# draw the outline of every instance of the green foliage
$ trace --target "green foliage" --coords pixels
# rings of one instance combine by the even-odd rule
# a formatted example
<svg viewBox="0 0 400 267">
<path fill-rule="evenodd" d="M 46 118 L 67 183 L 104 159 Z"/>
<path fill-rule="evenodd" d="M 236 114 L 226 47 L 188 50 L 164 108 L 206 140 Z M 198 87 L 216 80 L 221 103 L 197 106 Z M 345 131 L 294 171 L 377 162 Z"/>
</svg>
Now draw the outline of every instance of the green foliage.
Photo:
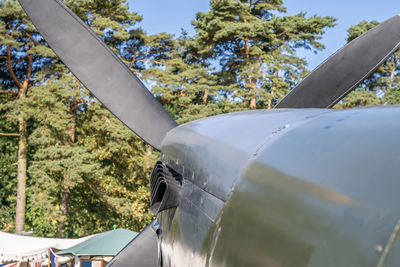
<svg viewBox="0 0 400 267">
<path fill-rule="evenodd" d="M 112 229 L 114 225 L 139 231 L 153 218 L 149 210 L 149 178 L 152 167 L 159 156 L 158 152 L 150 153 L 149 147 L 128 129 L 95 99 L 57 58 L 37 32 L 15 0 L 0 1 L 0 80 L 2 87 L 0 94 L 0 133 L 14 133 L 18 131 L 18 118 L 22 116 L 27 122 L 29 136 L 26 229 L 34 231 L 35 235 L 74 237 Z M 197 14 L 193 24 L 197 33 L 190 37 L 184 30 L 179 38 L 167 33 L 148 35 L 137 25 L 143 17 L 129 10 L 126 0 L 68 0 L 64 2 L 99 35 L 133 72 L 150 85 L 152 92 L 176 121 L 182 123 L 222 113 L 257 108 L 271 108 L 308 73 L 307 62 L 295 54 L 298 48 L 310 49 L 317 52 L 325 47 L 320 41 L 326 29 L 334 26 L 335 19 L 331 17 L 308 16 L 304 13 L 288 16 L 282 0 L 210 0 L 210 11 Z M 337 107 L 342 108 L 369 105 L 400 103 L 400 90 L 398 78 L 400 55 L 398 51 L 355 91 L 348 95 Z M 0 230 L 14 231 L 18 137 L 0 136 Z M 29 54 L 33 61 L 32 75 L 28 78 L 30 87 L 26 98 L 20 99 L 15 94 L 20 86 L 15 80 L 23 81 L 27 76 Z M 378 23 L 363 21 L 349 29 L 348 42 Z M 14 78 L 7 65 L 7 46 L 9 48 Z"/>
<path fill-rule="evenodd" d="M 61 64 L 34 29 L 30 22 L 18 22 L 27 17 L 16 1 L 5 1 L 0 8 L 0 19 L 6 22 L 1 30 L 8 35 L 2 37 L 0 52 L 7 53 L 7 45 L 11 45 L 11 54 L 13 67 L 19 80 L 23 80 L 28 67 L 23 61 L 29 53 L 34 54 L 34 68 L 31 83 L 36 85 L 31 87 L 25 99 L 13 99 L 14 94 L 1 94 L 2 125 L 16 128 L 15 120 L 22 114 L 29 120 L 29 176 L 27 190 L 26 230 L 33 230 L 35 235 L 50 236 L 81 236 L 111 229 L 116 225 L 138 231 L 142 229 L 152 218 L 149 209 L 149 198 L 148 183 L 150 170 L 147 166 L 153 166 L 157 153 L 147 156 L 147 146 L 94 99 L 68 70 Z M 135 13 L 130 12 L 125 1 L 65 1 L 71 8 L 95 30 L 116 53 L 122 51 L 131 36 L 136 35 L 141 38 L 143 32 L 133 26 L 142 18 Z M 12 231 L 15 208 L 16 179 L 15 181 L 17 138 L 10 143 L 8 137 L 0 137 L 2 149 L 1 174 L 6 171 L 10 174 L 2 176 L 1 184 L 1 214 L 0 229 Z M 10 92 L 18 87 L 10 72 L 3 68 L 2 79 L 3 86 Z M 8 24 L 19 25 L 13 33 Z M 25 38 L 27 32 L 32 33 L 33 39 Z"/>
<path fill-rule="evenodd" d="M 72 236 L 85 235 L 110 229 L 114 224 L 137 231 L 143 228 L 151 219 L 148 207 L 149 198 L 148 185 L 149 173 L 144 170 L 145 145 L 97 102 L 65 68 L 59 66 L 51 70 L 51 77 L 31 91 L 28 104 L 32 109 L 37 126 L 29 138 L 30 144 L 36 148 L 29 170 L 30 175 L 36 182 L 32 188 L 34 193 L 29 204 L 29 217 L 32 228 L 37 234 Z M 142 18 L 134 13 L 130 13 L 124 1 L 71 1 L 66 3 L 71 6 L 114 51 L 118 52 L 133 31 L 129 29 Z M 67 212 L 63 212 L 62 194 L 69 194 L 65 202 Z"/>
<path fill-rule="evenodd" d="M 206 13 L 198 13 L 193 24 L 197 32 L 196 37 L 198 51 L 203 58 L 218 60 L 220 64 L 220 70 L 217 74 L 222 84 L 229 87 L 228 95 L 233 99 L 249 104 L 251 109 L 260 108 L 270 108 L 296 84 L 306 73 L 306 62 L 295 54 L 296 49 L 300 47 L 317 51 L 324 48 L 323 44 L 319 42 L 326 28 L 334 26 L 335 19 L 331 17 L 322 17 L 315 15 L 307 18 L 305 12 L 292 16 L 278 16 L 286 11 L 282 1 L 272 1 L 266 0 L 260 1 L 210 0 L 211 10 Z"/>
<path fill-rule="evenodd" d="M 31 114 L 26 105 L 26 93 L 33 84 L 40 82 L 40 79 L 36 79 L 36 75 L 49 65 L 53 60 L 54 54 L 46 45 L 41 37 L 36 31 L 17 1 L 2 1 L 0 4 L 0 30 L 1 34 L 0 43 L 0 84 L 2 85 L 0 109 L 2 123 L 11 127 L 5 134 L 11 133 L 15 136 L 8 135 L 8 138 L 20 139 L 18 145 L 21 149 L 18 153 L 18 157 L 13 164 L 8 166 L 10 173 L 15 173 L 18 165 L 19 170 L 17 173 L 18 187 L 13 187 L 15 196 L 15 191 L 23 193 L 25 187 L 26 173 L 26 159 L 28 156 L 26 150 L 26 138 L 30 131 L 27 127 L 31 121 Z M 18 219 L 18 224 L 15 228 L 18 232 L 23 226 L 25 196 L 16 204 L 15 197 L 9 205 L 21 216 L 16 216 Z M 14 226 L 10 218 L 16 217 L 9 212 L 6 229 L 14 229 Z M 10 144 L 14 144 L 15 140 L 10 140 Z M 30 181 L 28 178 L 27 182 L 29 185 Z"/>
<path fill-rule="evenodd" d="M 336 105 L 335 108 L 345 109 L 363 106 L 368 106 L 379 105 L 383 104 L 382 98 L 377 97 L 376 93 L 373 91 L 369 91 L 362 88 L 353 91 L 348 94 L 341 102 L 341 103 Z"/>
<path fill-rule="evenodd" d="M 10 0 L 8 1 L 3 1 L 0 5 L 0 42 L 1 46 L 0 51 L 0 80 L 4 89 L 14 89 L 19 86 L 11 76 L 11 74 L 7 66 L 7 47 L 9 47 L 12 60 L 11 64 L 14 70 L 16 77 L 21 81 L 25 80 L 27 65 L 27 55 L 33 55 L 33 74 L 30 81 L 38 81 L 34 79 L 35 73 L 41 70 L 47 64 L 51 63 L 51 59 L 55 56 L 52 50 L 47 46 L 30 21 L 16 0 Z"/>
<path fill-rule="evenodd" d="M 206 13 L 198 13 L 193 23 L 197 32 L 194 37 L 190 37 L 184 32 L 177 40 L 172 40 L 170 36 L 163 34 L 156 37 L 164 40 L 164 48 L 167 52 L 156 61 L 152 60 L 149 68 L 143 72 L 143 77 L 149 81 L 152 86 L 152 91 L 177 122 L 182 123 L 222 113 L 242 110 L 250 108 L 271 108 L 281 98 L 302 78 L 307 74 L 305 60 L 296 56 L 296 49 L 300 47 L 317 51 L 323 49 L 323 45 L 319 41 L 325 29 L 334 25 L 334 18 L 314 16 L 307 18 L 303 13 L 292 16 L 276 16 L 277 13 L 286 11 L 282 1 L 256 1 L 212 0 L 210 4 L 210 11 Z M 214 67 L 216 60 L 220 63 L 220 67 Z"/>
<path fill-rule="evenodd" d="M 119 214 L 110 217 L 108 224 L 110 227 L 114 224 L 132 229 L 141 229 L 153 218 L 149 211 L 149 178 L 151 169 L 146 169 L 146 164 L 152 166 L 156 163 L 157 154 L 148 156 L 146 153 L 147 145 L 135 135 L 100 104 L 97 103 L 90 106 L 86 114 L 87 118 L 82 126 L 84 133 L 79 141 L 95 156 L 96 160 L 100 164 L 102 172 L 102 177 L 88 180 L 88 187 L 106 204 L 114 211 Z"/>
<path fill-rule="evenodd" d="M 17 140 L 13 137 L 0 136 L 0 229 L 4 229 L 5 231 L 9 231 L 13 230 L 13 228 L 15 217 L 15 209 L 17 181 L 16 178 L 17 174 L 15 166 L 17 161 Z M 4 133 L 7 132 L 12 132 L 15 130 L 4 120 L 0 122 L 0 132 Z"/>
<path fill-rule="evenodd" d="M 154 83 L 152 91 L 159 99 L 178 123 L 184 123 L 193 120 L 221 113 L 222 106 L 218 100 L 218 91 L 221 87 L 217 86 L 216 77 L 211 73 L 212 69 L 208 67 L 206 63 L 195 60 L 188 53 L 188 42 L 193 40 L 187 39 L 183 36 L 177 40 L 171 40 L 169 43 L 173 49 L 165 59 L 158 59 L 157 64 L 143 72 L 145 79 L 150 80 Z"/>
</svg>

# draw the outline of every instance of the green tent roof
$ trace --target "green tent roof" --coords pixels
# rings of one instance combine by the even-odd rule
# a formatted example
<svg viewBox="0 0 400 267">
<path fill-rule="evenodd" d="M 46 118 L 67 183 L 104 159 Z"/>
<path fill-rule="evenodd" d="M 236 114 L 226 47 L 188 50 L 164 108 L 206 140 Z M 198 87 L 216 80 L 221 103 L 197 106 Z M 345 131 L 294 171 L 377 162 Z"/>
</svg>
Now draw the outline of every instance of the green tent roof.
<svg viewBox="0 0 400 267">
<path fill-rule="evenodd" d="M 126 245 L 139 233 L 124 229 L 117 229 L 98 234 L 90 238 L 83 242 L 64 250 L 60 251 L 55 254 L 59 255 L 63 255 L 72 254 L 76 256 L 114 256 L 126 246 Z"/>
</svg>

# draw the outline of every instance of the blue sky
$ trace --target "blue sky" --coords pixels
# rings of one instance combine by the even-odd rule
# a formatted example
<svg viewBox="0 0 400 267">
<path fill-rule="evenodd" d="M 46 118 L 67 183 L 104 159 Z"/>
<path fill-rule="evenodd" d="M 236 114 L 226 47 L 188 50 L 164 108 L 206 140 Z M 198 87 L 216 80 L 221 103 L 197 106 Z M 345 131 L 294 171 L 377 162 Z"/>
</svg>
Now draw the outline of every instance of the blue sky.
<svg viewBox="0 0 400 267">
<path fill-rule="evenodd" d="M 306 58 L 309 63 L 309 68 L 312 69 L 321 63 L 330 55 L 345 44 L 346 32 L 349 27 L 358 23 L 362 20 L 374 20 L 383 21 L 391 17 L 400 13 L 400 4 L 399 0 L 340 0 L 332 1 L 310 0 L 284 0 L 284 4 L 287 8 L 289 14 L 295 14 L 301 11 L 307 12 L 308 15 L 332 16 L 338 19 L 336 27 L 328 29 L 322 41 L 325 45 L 326 49 L 316 55 L 309 51 L 298 51 L 298 55 Z M 142 15 L 144 19 L 141 25 L 148 34 L 153 34 L 161 32 L 167 32 L 179 35 L 181 27 L 191 33 L 195 33 L 190 22 L 195 18 L 195 14 L 200 11 L 206 12 L 209 8 L 209 0 L 128 0 L 130 6 L 132 10 Z"/>
</svg>

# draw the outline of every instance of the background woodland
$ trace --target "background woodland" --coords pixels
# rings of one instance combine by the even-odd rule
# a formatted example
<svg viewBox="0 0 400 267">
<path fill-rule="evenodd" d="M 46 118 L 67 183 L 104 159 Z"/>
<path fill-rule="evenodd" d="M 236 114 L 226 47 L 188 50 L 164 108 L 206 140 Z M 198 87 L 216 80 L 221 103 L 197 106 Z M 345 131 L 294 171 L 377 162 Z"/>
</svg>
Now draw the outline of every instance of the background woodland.
<svg viewBox="0 0 400 267">
<path fill-rule="evenodd" d="M 153 217 L 149 210 L 149 177 L 159 154 L 136 136 L 97 101 L 56 57 L 15 0 L 2 0 L 0 6 L 0 230 L 9 232 L 32 231 L 35 236 L 77 237 L 120 227 L 140 231 Z M 66 4 L 95 31 L 135 74 L 142 79 L 154 95 L 177 122 L 182 123 L 223 113 L 252 109 L 271 109 L 291 89 L 309 73 L 306 60 L 296 55 L 297 48 L 308 49 L 317 53 L 324 48 L 321 39 L 328 28 L 335 26 L 335 18 L 302 13 L 288 16 L 282 0 L 211 0 L 209 12 L 197 14 L 192 23 L 196 33 L 192 36 L 184 31 L 178 37 L 167 33 L 148 35 L 137 25 L 143 18 L 129 7 L 125 0 L 65 0 Z M 399 59 L 400 51 L 391 57 L 367 80 L 334 107 L 339 109 L 363 106 L 400 103 Z M 376 25 L 377 21 L 362 21 L 348 29 L 348 36 L 337 36 L 350 41 Z"/>
</svg>

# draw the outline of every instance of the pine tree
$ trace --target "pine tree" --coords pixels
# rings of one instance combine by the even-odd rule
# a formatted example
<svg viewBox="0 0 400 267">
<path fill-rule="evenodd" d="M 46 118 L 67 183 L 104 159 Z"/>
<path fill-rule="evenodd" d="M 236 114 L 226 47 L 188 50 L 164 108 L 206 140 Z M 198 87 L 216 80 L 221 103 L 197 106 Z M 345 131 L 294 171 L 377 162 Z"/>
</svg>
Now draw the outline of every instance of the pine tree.
<svg viewBox="0 0 400 267">
<path fill-rule="evenodd" d="M 221 68 L 219 72 L 220 80 L 232 87 L 230 94 L 232 98 L 237 99 L 252 109 L 259 107 L 271 108 L 305 73 L 306 62 L 296 56 L 295 52 L 297 48 L 313 49 L 315 51 L 325 48 L 319 41 L 326 28 L 334 26 L 335 19 L 331 17 L 321 17 L 316 15 L 306 18 L 306 14 L 302 13 L 292 16 L 277 16 L 278 12 L 283 14 L 286 10 L 281 0 L 263 0 L 259 1 L 245 0 L 210 0 L 210 11 L 206 13 L 198 13 L 193 24 L 196 30 L 196 38 L 200 51 L 204 58 L 218 60 Z"/>
<path fill-rule="evenodd" d="M 74 236 L 112 228 L 112 223 L 116 223 L 119 217 L 131 229 L 140 230 L 151 218 L 145 206 L 149 196 L 145 195 L 143 200 L 143 187 L 147 187 L 148 175 L 141 167 L 143 162 L 128 156 L 134 153 L 136 158 L 142 158 L 146 153 L 143 149 L 144 145 L 135 136 L 101 105 L 63 65 L 57 63 L 52 66 L 51 77 L 32 90 L 28 105 L 32 110 L 37 126 L 29 140 L 36 148 L 29 172 L 35 183 L 31 191 L 33 195 L 30 203 L 29 220 L 35 233 L 62 236 Z M 142 32 L 133 28 L 141 17 L 129 11 L 125 1 L 113 1 L 99 0 L 97 1 L 67 1 L 66 4 L 88 24 L 110 47 L 117 55 L 121 55 L 131 35 Z M 131 178 L 135 177 L 134 185 L 128 183 L 123 180 Z M 138 143 L 133 153 L 129 151 L 133 143 Z M 122 157 L 127 159 L 122 167 L 118 163 Z M 130 164 L 130 168 L 124 172 L 118 170 L 124 170 Z M 117 138 L 120 133 L 126 138 Z M 130 190 L 137 190 L 142 193 L 136 193 Z M 107 215 L 115 219 L 106 219 Z M 106 148 L 114 150 L 105 152 Z M 113 138 L 108 138 L 112 132 Z M 103 129 L 106 124 L 108 130 Z M 129 146 L 126 142 L 133 142 Z M 135 206 L 131 203 L 140 203 Z M 141 216 L 132 217 L 133 214 Z M 115 133 L 111 129 L 117 129 Z"/>
<path fill-rule="evenodd" d="M 144 71 L 144 77 L 152 83 L 152 91 L 159 99 L 164 106 L 178 123 L 182 123 L 201 118 L 222 113 L 222 103 L 218 98 L 218 89 L 223 87 L 217 85 L 216 76 L 212 74 L 212 68 L 210 68 L 208 63 L 200 60 L 192 45 L 194 40 L 183 33 L 181 37 L 176 40 L 171 37 L 169 43 L 173 49 L 169 52 L 168 56 L 161 59 L 157 59 L 157 64 L 152 64 L 152 67 Z"/>
<path fill-rule="evenodd" d="M 26 196 L 25 192 L 27 176 L 28 124 L 29 114 L 26 110 L 24 104 L 29 90 L 37 80 L 34 80 L 35 74 L 45 65 L 49 62 L 54 55 L 52 51 L 45 45 L 42 39 L 28 19 L 25 13 L 16 1 L 4 1 L 0 3 L 0 66 L 1 80 L 4 90 L 0 91 L 1 95 L 6 95 L 8 101 L 0 106 L 3 113 L 2 119 L 8 119 L 11 125 L 15 126 L 14 133 L 2 133 L 1 136 L 15 136 L 19 138 L 18 146 L 17 177 L 18 184 L 17 189 L 16 208 L 15 231 L 19 232 L 24 230 L 25 218 L 25 210 Z"/>
<path fill-rule="evenodd" d="M 96 158 L 100 165 L 103 172 L 101 179 L 91 179 L 87 180 L 88 187 L 98 198 L 101 203 L 108 207 L 107 212 L 109 218 L 108 227 L 116 223 L 120 226 L 138 231 L 142 229 L 152 218 L 149 208 L 149 176 L 152 169 L 148 169 L 147 164 L 154 165 L 158 156 L 158 152 L 149 156 L 145 153 L 147 145 L 111 114 L 98 103 L 96 103 L 88 108 L 85 121 L 81 127 L 84 132 L 80 141 Z M 97 216 L 104 214 L 104 209 L 99 211 Z"/>
</svg>

